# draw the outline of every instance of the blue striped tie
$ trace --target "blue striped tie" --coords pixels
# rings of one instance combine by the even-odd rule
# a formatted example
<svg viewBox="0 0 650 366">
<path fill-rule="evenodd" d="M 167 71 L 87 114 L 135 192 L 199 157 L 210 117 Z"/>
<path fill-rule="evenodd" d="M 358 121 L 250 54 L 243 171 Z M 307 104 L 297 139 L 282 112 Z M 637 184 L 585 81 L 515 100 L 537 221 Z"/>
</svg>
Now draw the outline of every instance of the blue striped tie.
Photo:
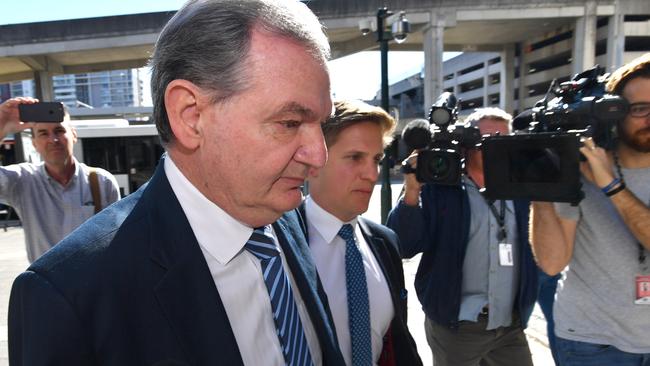
<svg viewBox="0 0 650 366">
<path fill-rule="evenodd" d="M 346 271 L 346 280 L 349 324 L 352 353 L 352 365 L 357 366 L 367 366 L 372 365 L 372 354 L 370 328 L 370 318 L 368 294 L 365 271 L 361 254 L 356 243 L 352 226 L 345 223 L 337 234 L 346 241 L 346 253 L 345 257 Z"/>
<path fill-rule="evenodd" d="M 309 349 L 288 278 L 284 271 L 280 254 L 270 233 L 270 226 L 256 228 L 245 246 L 246 249 L 260 260 L 264 280 L 270 297 L 274 321 L 286 364 L 291 366 L 308 365 L 313 365 Z"/>
</svg>

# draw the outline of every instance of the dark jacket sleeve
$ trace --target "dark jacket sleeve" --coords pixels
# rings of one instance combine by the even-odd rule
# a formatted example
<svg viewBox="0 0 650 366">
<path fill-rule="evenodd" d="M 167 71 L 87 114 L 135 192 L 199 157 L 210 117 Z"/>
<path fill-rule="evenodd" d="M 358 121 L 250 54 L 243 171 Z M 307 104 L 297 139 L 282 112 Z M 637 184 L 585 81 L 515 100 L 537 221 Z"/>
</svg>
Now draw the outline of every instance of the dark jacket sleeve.
<svg viewBox="0 0 650 366">
<path fill-rule="evenodd" d="M 74 312 L 70 303 L 45 278 L 34 272 L 28 271 L 21 274 L 14 282 L 11 293 L 8 316 L 8 335 L 9 361 L 12 366 L 27 365 L 31 366 L 48 365 L 64 365 L 70 366 L 95 365 L 86 334 L 84 334 L 80 320 Z"/>
<path fill-rule="evenodd" d="M 431 207 L 432 194 L 427 194 L 428 186 L 425 185 L 421 194 L 421 205 L 417 206 L 412 206 L 406 205 L 401 199 L 390 213 L 387 222 L 387 226 L 396 232 L 399 239 L 399 250 L 401 258 L 411 258 L 417 254 L 425 251 L 431 244 L 430 231 L 426 224 L 433 222 L 431 216 L 435 212 Z"/>
<path fill-rule="evenodd" d="M 373 242 L 374 252 L 384 271 L 391 293 L 395 314 L 388 331 L 384 338 L 384 345 L 379 363 L 380 366 L 397 365 L 403 365 L 416 366 L 423 364 L 418 354 L 416 344 L 409 331 L 407 323 L 407 292 L 405 286 L 404 274 L 402 262 L 398 253 L 399 240 L 396 234 L 390 229 L 364 219 L 374 238 L 383 240 Z"/>
<path fill-rule="evenodd" d="M 396 365 L 407 365 L 416 366 L 423 365 L 418 353 L 416 344 L 408 328 L 407 315 L 408 304 L 407 303 L 407 291 L 405 287 L 404 273 L 402 263 L 397 252 L 397 248 L 399 245 L 399 240 L 392 232 L 394 238 L 387 241 L 392 248 L 388 250 L 391 258 L 392 276 L 395 288 L 399 292 L 392 296 L 395 303 L 395 309 L 396 315 L 391 323 L 390 329 L 395 355 Z"/>
<path fill-rule="evenodd" d="M 375 255 L 384 269 L 384 273 L 392 291 L 392 297 L 395 302 L 396 314 L 403 319 L 405 324 L 407 319 L 407 292 L 405 286 L 404 273 L 402 261 L 399 254 L 399 239 L 395 232 L 386 227 L 367 220 L 365 220 L 366 225 L 372 230 L 373 236 L 381 238 L 380 245 L 373 243 Z"/>
</svg>

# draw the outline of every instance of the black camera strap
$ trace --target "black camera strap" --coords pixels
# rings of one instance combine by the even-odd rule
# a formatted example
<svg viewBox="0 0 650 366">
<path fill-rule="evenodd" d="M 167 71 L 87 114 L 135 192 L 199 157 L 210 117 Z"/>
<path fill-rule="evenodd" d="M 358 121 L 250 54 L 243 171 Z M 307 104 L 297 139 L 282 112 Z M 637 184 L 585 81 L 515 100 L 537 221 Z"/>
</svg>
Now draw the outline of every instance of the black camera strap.
<svg viewBox="0 0 650 366">
<path fill-rule="evenodd" d="M 640 242 L 637 242 L 638 248 L 638 254 L 639 252 L 638 259 L 639 263 L 642 267 L 646 262 L 646 258 L 647 259 L 645 248 L 643 246 Z"/>
<path fill-rule="evenodd" d="M 496 220 L 499 226 L 499 231 L 497 235 L 497 239 L 501 242 L 506 242 L 507 232 L 505 222 L 505 214 L 506 204 L 505 200 L 500 200 L 500 208 L 498 212 L 494 204 L 495 200 L 491 200 L 485 197 L 482 190 L 479 187 L 479 186 L 470 175 L 467 175 L 470 181 L 478 188 L 481 195 L 485 201 Z"/>
<path fill-rule="evenodd" d="M 648 266 L 650 263 L 647 263 L 646 258 L 647 260 L 646 251 L 644 247 L 639 240 L 638 242 L 637 240 L 638 250 L 638 257 L 639 265 L 643 268 L 644 272 L 648 270 Z M 619 169 L 619 174 L 622 178 L 622 171 L 621 173 Z M 650 207 L 650 202 L 648 202 L 648 207 Z"/>
<path fill-rule="evenodd" d="M 497 237 L 500 242 L 505 242 L 507 237 L 507 232 L 505 222 L 505 209 L 506 205 L 504 200 L 500 200 L 500 208 L 498 213 L 493 200 L 489 200 L 484 197 L 489 208 L 496 220 L 499 226 L 499 231 Z"/>
<path fill-rule="evenodd" d="M 638 242 L 637 240 L 638 252 L 638 259 L 639 265 L 643 271 L 648 271 L 648 266 L 650 263 L 647 263 L 647 260 L 646 251 L 644 247 L 639 240 Z M 620 164 L 619 166 L 618 161 L 619 160 L 615 159 L 616 165 L 619 169 L 619 176 L 622 177 L 622 173 L 620 170 Z M 646 207 L 650 207 L 650 202 L 648 202 L 648 206 Z M 617 153 L 613 155 L 617 158 Z"/>
</svg>

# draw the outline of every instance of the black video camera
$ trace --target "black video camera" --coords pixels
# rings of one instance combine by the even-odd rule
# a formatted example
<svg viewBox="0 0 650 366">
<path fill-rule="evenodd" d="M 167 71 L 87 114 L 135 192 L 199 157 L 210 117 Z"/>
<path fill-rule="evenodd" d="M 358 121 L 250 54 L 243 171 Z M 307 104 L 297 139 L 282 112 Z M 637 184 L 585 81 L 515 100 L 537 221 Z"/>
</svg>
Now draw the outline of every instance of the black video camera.
<svg viewBox="0 0 650 366">
<path fill-rule="evenodd" d="M 452 93 L 446 92 L 441 95 L 431 107 L 428 120 L 417 120 L 410 122 L 403 131 L 402 138 L 410 150 L 419 150 L 415 172 L 417 180 L 423 183 L 430 183 L 448 185 L 459 185 L 463 168 L 463 148 L 473 148 L 481 141 L 481 135 L 479 129 L 475 127 L 467 127 L 456 124 L 458 112 L 458 101 Z M 405 162 L 402 166 L 402 173 L 413 173 L 411 166 Z"/>
<path fill-rule="evenodd" d="M 544 99 L 538 101 L 532 109 L 523 112 L 513 120 L 513 127 L 520 132 L 512 136 L 499 136 L 485 138 L 482 144 L 486 190 L 484 195 L 491 199 L 513 199 L 520 198 L 539 201 L 569 202 L 576 204 L 584 197 L 581 188 L 579 168 L 581 137 L 593 137 L 596 144 L 609 150 L 612 146 L 615 134 L 616 123 L 624 118 L 628 109 L 628 104 L 623 98 L 605 93 L 605 86 L 607 75 L 601 75 L 602 69 L 597 66 L 576 75 L 572 80 L 559 84 L 553 81 Z"/>
<path fill-rule="evenodd" d="M 551 132 L 574 132 L 584 136 L 593 137 L 597 145 L 607 149 L 611 149 L 616 123 L 626 116 L 628 109 L 628 102 L 620 96 L 605 93 L 605 87 L 607 74 L 602 74 L 603 70 L 599 65 L 595 67 L 578 74 L 572 80 L 562 83 L 556 88 L 556 80 L 553 81 L 544 99 L 538 101 L 530 111 L 526 111 L 514 119 L 513 124 L 514 129 L 527 129 L 530 133 Z M 556 96 L 548 101 L 551 93 Z"/>
</svg>

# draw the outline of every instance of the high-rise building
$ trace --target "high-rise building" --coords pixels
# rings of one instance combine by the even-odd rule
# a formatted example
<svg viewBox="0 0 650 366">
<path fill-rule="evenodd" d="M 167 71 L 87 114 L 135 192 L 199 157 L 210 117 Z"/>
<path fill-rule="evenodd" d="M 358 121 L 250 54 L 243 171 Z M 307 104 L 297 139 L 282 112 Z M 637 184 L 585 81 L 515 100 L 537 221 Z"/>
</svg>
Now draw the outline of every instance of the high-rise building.
<svg viewBox="0 0 650 366">
<path fill-rule="evenodd" d="M 34 96 L 34 85 L 32 80 L 25 80 L 13 82 L 9 84 L 9 97 L 26 96 Z"/>
<path fill-rule="evenodd" d="M 78 102 L 95 107 L 116 107 L 141 106 L 143 101 L 143 83 L 140 77 L 141 72 L 138 68 L 133 70 L 116 70 L 78 74 L 57 75 L 52 78 L 53 83 L 54 99 L 63 103 L 70 107 L 80 106 Z M 24 96 L 34 96 L 34 88 L 32 79 L 9 83 L 9 97 Z"/>
<path fill-rule="evenodd" d="M 582 57 L 576 50 L 576 33 L 575 26 L 566 26 L 553 32 L 516 44 L 511 62 L 503 62 L 504 53 L 474 52 L 466 52 L 443 63 L 443 91 L 453 92 L 461 102 L 461 116 L 472 112 L 475 108 L 496 106 L 505 109 L 511 113 L 516 113 L 532 106 L 545 95 L 552 81 L 563 82 L 582 70 L 572 60 Z M 596 24 L 596 41 L 593 46 L 595 63 L 603 67 L 605 72 L 609 72 L 650 50 L 650 14 L 622 14 L 620 18 L 612 17 L 598 17 Z M 392 84 L 389 89 L 391 107 L 397 107 L 401 119 L 422 118 L 427 112 L 430 106 L 424 106 L 424 71 Z M 515 76 L 510 89 L 501 82 L 506 79 L 506 72 Z M 511 97 L 512 105 L 506 103 L 507 93 Z M 379 92 L 374 102 L 378 105 Z M 611 23 L 620 21 L 620 25 Z"/>
<path fill-rule="evenodd" d="M 138 106 L 142 104 L 142 82 L 139 78 L 139 70 L 112 70 L 99 72 L 69 75 L 62 75 L 53 77 L 53 86 L 55 99 L 60 101 L 71 107 L 77 106 L 77 101 L 94 107 L 115 107 Z"/>
<path fill-rule="evenodd" d="M 10 98 L 11 97 L 10 90 L 10 85 L 8 84 L 0 84 L 0 102 Z"/>
</svg>

